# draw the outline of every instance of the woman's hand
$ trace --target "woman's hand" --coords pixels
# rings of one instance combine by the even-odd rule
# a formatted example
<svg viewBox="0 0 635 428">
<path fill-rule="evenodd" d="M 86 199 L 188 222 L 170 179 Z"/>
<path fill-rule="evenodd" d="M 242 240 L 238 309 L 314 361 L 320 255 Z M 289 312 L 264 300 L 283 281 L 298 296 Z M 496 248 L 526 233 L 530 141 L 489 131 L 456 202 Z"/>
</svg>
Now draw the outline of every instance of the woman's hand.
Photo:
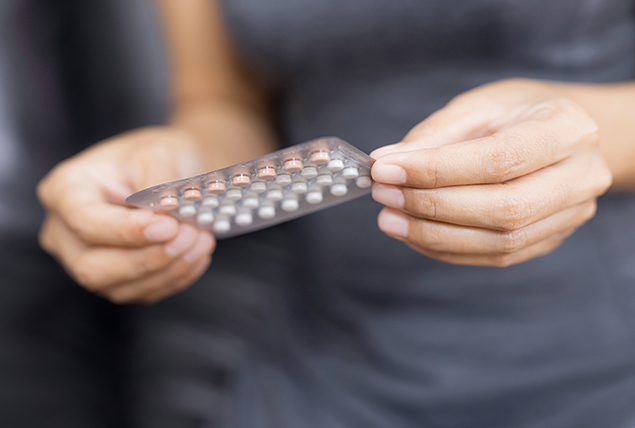
<svg viewBox="0 0 635 428">
<path fill-rule="evenodd" d="M 510 80 L 487 85 L 461 95 L 410 131 L 401 143 L 381 148 L 370 154 L 378 160 L 371 171 L 376 183 L 373 188 L 373 199 L 387 206 L 378 217 L 379 228 L 390 236 L 403 241 L 418 252 L 438 260 L 455 264 L 503 267 L 523 262 L 548 253 L 557 247 L 580 226 L 593 217 L 596 210 L 596 199 L 611 186 L 612 176 L 599 150 L 597 125 L 580 106 L 558 94 L 557 85 L 523 80 Z"/>
<path fill-rule="evenodd" d="M 168 128 L 153 128 L 134 132 L 100 143 L 55 167 L 38 185 L 38 196 L 48 213 L 40 234 L 41 246 L 60 261 L 69 274 L 82 286 L 116 303 L 152 303 L 180 291 L 195 281 L 208 267 L 215 244 L 212 235 L 183 224 L 170 217 L 125 206 L 125 198 L 132 193 L 152 185 L 185 177 L 201 172 L 196 144 L 185 134 Z"/>
</svg>

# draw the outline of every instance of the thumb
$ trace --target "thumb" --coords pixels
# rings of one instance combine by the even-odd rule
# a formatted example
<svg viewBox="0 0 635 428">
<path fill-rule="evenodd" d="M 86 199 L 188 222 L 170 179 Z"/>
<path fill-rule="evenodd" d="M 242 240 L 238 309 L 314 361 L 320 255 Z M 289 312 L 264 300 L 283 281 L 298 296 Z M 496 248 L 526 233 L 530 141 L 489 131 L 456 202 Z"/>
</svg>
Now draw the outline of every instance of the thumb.
<svg viewBox="0 0 635 428">
<path fill-rule="evenodd" d="M 437 111 L 411 129 L 400 142 L 382 147 L 372 152 L 370 156 L 377 159 L 390 153 L 409 151 L 430 148 L 434 148 L 482 137 L 494 132 L 490 123 L 495 119 L 497 109 L 490 105 L 475 102 L 472 98 L 458 97 L 441 109 Z"/>
</svg>

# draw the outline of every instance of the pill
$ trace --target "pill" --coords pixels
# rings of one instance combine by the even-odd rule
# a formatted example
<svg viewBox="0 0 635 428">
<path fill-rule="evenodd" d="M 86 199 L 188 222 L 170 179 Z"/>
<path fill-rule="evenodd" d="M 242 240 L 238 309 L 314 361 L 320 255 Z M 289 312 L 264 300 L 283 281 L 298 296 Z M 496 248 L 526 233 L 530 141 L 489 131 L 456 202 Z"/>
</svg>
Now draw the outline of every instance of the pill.
<svg viewBox="0 0 635 428">
<path fill-rule="evenodd" d="M 303 167 L 302 160 L 297 158 L 291 158 L 293 159 L 289 159 L 284 162 L 284 170 L 291 173 L 300 171 Z"/>
<path fill-rule="evenodd" d="M 287 198 L 289 199 L 284 199 L 281 204 L 282 210 L 286 212 L 291 212 L 296 211 L 299 207 L 299 203 L 297 199 L 293 198 Z"/>
<path fill-rule="evenodd" d="M 320 150 L 312 153 L 311 152 L 310 159 L 311 163 L 313 163 L 319 165 L 329 162 L 330 158 L 330 154 L 328 151 L 324 150 Z"/>
<path fill-rule="evenodd" d="M 354 179 L 358 177 L 359 175 L 359 170 L 355 167 L 345 167 L 342 172 L 342 176 L 346 179 Z"/>
<path fill-rule="evenodd" d="M 346 184 L 341 183 L 337 183 L 332 185 L 330 191 L 333 196 L 343 196 L 347 194 L 348 190 Z"/>
<path fill-rule="evenodd" d="M 330 159 L 332 160 L 328 161 L 327 168 L 332 171 L 339 171 L 343 169 L 344 168 L 344 164 L 343 160 L 339 159 Z"/>
<path fill-rule="evenodd" d="M 291 184 L 292 180 L 291 176 L 289 174 L 283 173 L 284 174 L 279 174 L 276 178 L 275 182 L 279 185 L 284 186 Z"/>
<path fill-rule="evenodd" d="M 161 209 L 166 210 L 173 210 L 177 208 L 178 206 L 178 201 L 175 197 L 171 196 L 166 196 L 162 198 L 161 197 L 160 204 Z"/>
<path fill-rule="evenodd" d="M 242 190 L 239 188 L 232 188 L 227 191 L 226 195 L 226 199 L 233 200 L 233 201 L 240 200 L 242 197 Z"/>
<path fill-rule="evenodd" d="M 321 174 L 323 175 L 319 175 L 316 179 L 316 183 L 320 185 L 321 186 L 328 186 L 332 184 L 333 180 L 331 175 L 325 174 Z"/>
<path fill-rule="evenodd" d="M 356 183 L 357 187 L 362 188 L 362 189 L 370 187 L 372 184 L 372 179 L 368 176 L 361 176 L 356 179 Z"/>
<path fill-rule="evenodd" d="M 260 169 L 259 169 L 257 174 L 260 179 L 264 180 L 268 180 L 272 179 L 276 177 L 276 172 L 274 168 L 270 166 L 267 166 Z"/>
<path fill-rule="evenodd" d="M 272 205 L 262 205 L 258 210 L 258 214 L 260 218 L 265 219 L 270 219 L 276 216 L 275 207 Z"/>
<path fill-rule="evenodd" d="M 219 200 L 217 196 L 215 195 L 210 195 L 206 197 L 205 197 L 203 201 L 202 202 L 202 206 L 206 207 L 215 208 L 219 206 Z"/>
<path fill-rule="evenodd" d="M 231 225 L 230 221 L 226 218 L 218 218 L 214 224 L 214 231 L 218 233 L 226 233 L 230 231 L 231 229 Z"/>
<path fill-rule="evenodd" d="M 232 216 L 236 214 L 236 208 L 233 202 L 231 201 L 225 201 L 220 205 L 219 212 L 224 215 L 231 216 Z"/>
<path fill-rule="evenodd" d="M 202 225 L 207 225 L 211 224 L 214 220 L 214 215 L 210 208 L 205 210 L 201 210 L 198 215 L 197 218 L 197 222 Z"/>
<path fill-rule="evenodd" d="M 297 181 L 292 184 L 291 188 L 293 192 L 300 194 L 302 193 L 306 193 L 308 189 L 307 183 L 304 181 Z"/>
<path fill-rule="evenodd" d="M 201 199 L 201 193 L 200 189 L 196 188 L 192 188 L 185 190 L 185 191 L 183 195 L 183 199 L 187 201 L 191 201 L 193 202 L 197 201 Z"/>
<path fill-rule="evenodd" d="M 187 204 L 182 204 L 182 205 L 179 210 L 179 214 L 184 217 L 190 217 L 196 214 L 196 208 L 195 204 L 191 203 L 185 203 Z"/>
<path fill-rule="evenodd" d="M 244 174 L 240 174 L 235 176 L 232 178 L 232 184 L 237 187 L 245 187 L 249 185 L 251 181 L 249 175 Z"/>
<path fill-rule="evenodd" d="M 255 183 L 254 181 L 250 187 L 250 190 L 255 193 L 261 193 L 266 191 L 267 187 L 266 183 L 262 181 L 256 181 Z"/>
<path fill-rule="evenodd" d="M 315 167 L 309 166 L 302 168 L 301 174 L 303 178 L 310 179 L 314 178 L 318 175 L 317 168 Z"/>
<path fill-rule="evenodd" d="M 281 189 L 270 189 L 267 193 L 266 198 L 273 201 L 278 201 L 283 199 L 283 193 Z"/>
<path fill-rule="evenodd" d="M 259 207 L 260 203 L 258 197 L 254 195 L 246 197 L 243 201 L 243 207 L 250 209 L 254 209 Z"/>
<path fill-rule="evenodd" d="M 306 196 L 306 200 L 309 204 L 313 204 L 313 205 L 321 203 L 323 200 L 323 196 L 321 191 L 317 190 L 312 190 L 308 192 Z"/>
<path fill-rule="evenodd" d="M 222 181 L 215 181 L 208 184 L 208 192 L 212 194 L 221 194 L 225 192 L 226 188 L 225 183 Z"/>
<path fill-rule="evenodd" d="M 235 220 L 236 224 L 240 226 L 247 226 L 252 224 L 253 222 L 253 217 L 250 211 L 241 211 L 236 215 Z"/>
</svg>

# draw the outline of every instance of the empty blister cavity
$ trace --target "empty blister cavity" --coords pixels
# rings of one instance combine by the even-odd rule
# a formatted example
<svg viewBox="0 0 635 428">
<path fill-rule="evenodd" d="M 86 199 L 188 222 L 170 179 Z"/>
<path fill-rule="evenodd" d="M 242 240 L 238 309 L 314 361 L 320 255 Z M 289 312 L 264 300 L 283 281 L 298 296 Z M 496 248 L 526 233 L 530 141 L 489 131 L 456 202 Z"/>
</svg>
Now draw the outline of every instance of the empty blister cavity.
<svg viewBox="0 0 635 428">
<path fill-rule="evenodd" d="M 132 195 L 126 200 L 129 204 L 142 208 L 155 210 L 174 216 L 180 221 L 204 229 L 212 230 L 219 239 L 230 237 L 264 228 L 368 194 L 373 183 L 370 173 L 374 160 L 342 140 L 330 137 L 304 143 L 245 162 L 205 174 L 155 186 Z"/>
</svg>

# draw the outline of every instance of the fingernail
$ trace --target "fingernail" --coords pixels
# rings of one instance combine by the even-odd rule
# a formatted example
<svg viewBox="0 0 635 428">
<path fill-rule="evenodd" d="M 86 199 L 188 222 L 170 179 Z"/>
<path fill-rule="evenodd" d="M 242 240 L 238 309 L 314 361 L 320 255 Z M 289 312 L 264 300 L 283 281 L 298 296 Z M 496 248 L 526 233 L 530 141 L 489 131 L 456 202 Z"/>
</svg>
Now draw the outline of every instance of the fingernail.
<svg viewBox="0 0 635 428">
<path fill-rule="evenodd" d="M 378 202 L 387 206 L 398 208 L 403 208 L 405 203 L 403 192 L 399 188 L 392 186 L 388 186 L 378 183 L 373 186 L 372 192 L 372 196 L 374 200 Z"/>
<path fill-rule="evenodd" d="M 162 219 L 148 226 L 144 230 L 144 235 L 149 242 L 163 242 L 168 240 L 174 237 L 176 233 L 175 226 L 174 222 L 168 219 Z"/>
<path fill-rule="evenodd" d="M 182 225 L 181 230 L 178 236 L 172 241 L 166 245 L 165 250 L 168 255 L 175 257 L 181 254 L 190 248 L 194 245 L 197 239 L 197 232 L 192 226 L 186 225 Z"/>
<path fill-rule="evenodd" d="M 378 223 L 380 230 L 389 235 L 401 237 L 407 236 L 408 230 L 408 221 L 404 216 L 399 214 L 392 211 L 383 211 L 380 215 Z"/>
<path fill-rule="evenodd" d="M 211 250 L 212 245 L 212 241 L 208 234 L 201 234 L 199 237 L 197 242 L 194 247 L 181 257 L 186 263 L 192 263 L 198 260 Z"/>
<path fill-rule="evenodd" d="M 395 165 L 378 165 L 373 167 L 372 172 L 372 176 L 374 180 L 382 183 L 391 184 L 404 184 L 406 181 L 406 171 L 402 167 Z"/>
</svg>

